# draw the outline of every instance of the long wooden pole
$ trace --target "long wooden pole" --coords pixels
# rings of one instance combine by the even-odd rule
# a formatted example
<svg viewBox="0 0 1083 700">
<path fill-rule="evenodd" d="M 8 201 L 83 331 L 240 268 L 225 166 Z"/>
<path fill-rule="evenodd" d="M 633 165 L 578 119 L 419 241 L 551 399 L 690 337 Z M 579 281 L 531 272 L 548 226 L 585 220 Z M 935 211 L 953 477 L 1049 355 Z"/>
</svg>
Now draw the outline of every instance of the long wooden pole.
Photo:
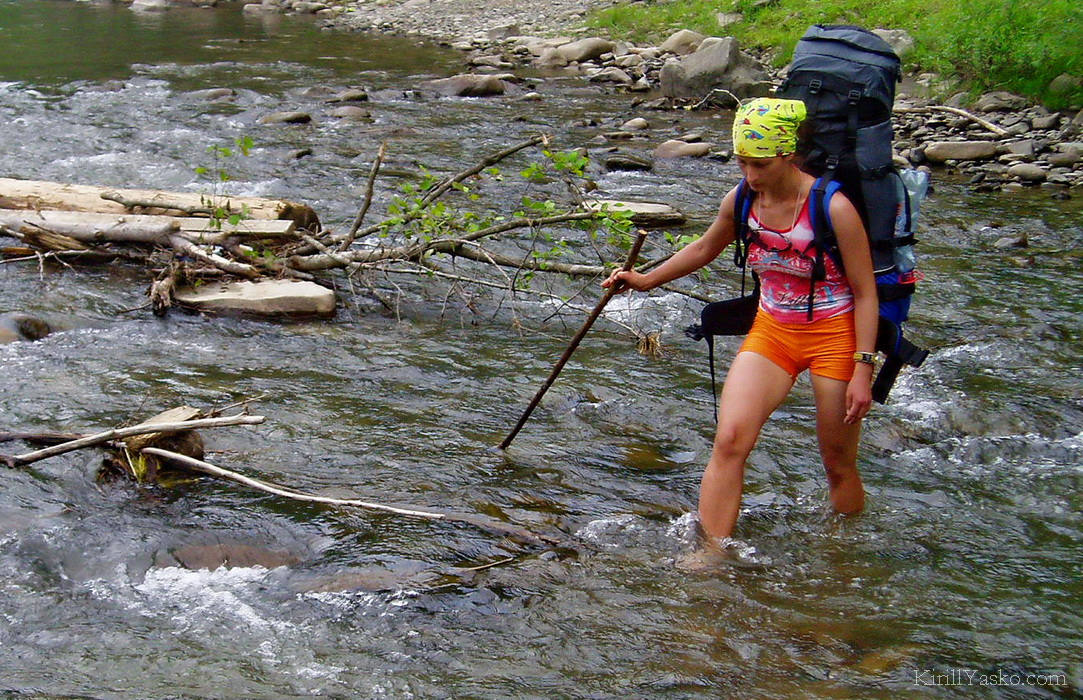
<svg viewBox="0 0 1083 700">
<path fill-rule="evenodd" d="M 516 426 L 503 441 L 499 447 L 503 450 L 507 448 L 525 424 L 534 410 L 553 383 L 582 340 L 590 329 L 605 307 L 615 294 L 622 290 L 620 285 L 614 284 L 597 304 L 586 321 L 573 338 L 562 356 L 552 370 L 545 382 L 538 391 L 520 418 Z M 639 230 L 636 240 L 623 266 L 623 271 L 631 270 L 647 237 L 646 231 Z"/>
</svg>

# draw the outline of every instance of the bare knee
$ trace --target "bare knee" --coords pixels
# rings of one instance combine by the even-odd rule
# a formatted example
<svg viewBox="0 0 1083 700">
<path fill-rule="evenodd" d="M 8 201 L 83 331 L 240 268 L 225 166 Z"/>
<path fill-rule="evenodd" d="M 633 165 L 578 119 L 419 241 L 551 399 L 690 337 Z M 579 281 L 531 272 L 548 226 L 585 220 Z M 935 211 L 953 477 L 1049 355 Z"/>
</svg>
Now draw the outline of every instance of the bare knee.
<svg viewBox="0 0 1083 700">
<path fill-rule="evenodd" d="M 718 463 L 736 462 L 742 464 L 751 451 L 756 439 L 756 432 L 738 425 L 724 423 L 720 423 L 716 431 L 711 462 Z"/>
</svg>

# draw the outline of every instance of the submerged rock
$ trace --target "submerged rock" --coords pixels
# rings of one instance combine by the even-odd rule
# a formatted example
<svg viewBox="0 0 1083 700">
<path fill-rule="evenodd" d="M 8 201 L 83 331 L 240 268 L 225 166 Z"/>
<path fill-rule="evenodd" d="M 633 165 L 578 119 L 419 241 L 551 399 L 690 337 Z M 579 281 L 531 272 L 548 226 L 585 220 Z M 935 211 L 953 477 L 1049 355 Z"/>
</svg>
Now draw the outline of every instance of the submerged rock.
<svg viewBox="0 0 1083 700">
<path fill-rule="evenodd" d="M 43 338 L 53 330 L 48 323 L 37 317 L 22 313 L 9 313 L 0 315 L 0 344 L 4 344 L 22 340 L 34 341 Z"/>
<path fill-rule="evenodd" d="M 446 78 L 426 81 L 423 86 L 436 91 L 444 95 L 464 97 L 477 97 L 503 95 L 506 91 L 505 82 L 498 77 L 491 75 L 467 74 L 461 74 Z"/>
</svg>

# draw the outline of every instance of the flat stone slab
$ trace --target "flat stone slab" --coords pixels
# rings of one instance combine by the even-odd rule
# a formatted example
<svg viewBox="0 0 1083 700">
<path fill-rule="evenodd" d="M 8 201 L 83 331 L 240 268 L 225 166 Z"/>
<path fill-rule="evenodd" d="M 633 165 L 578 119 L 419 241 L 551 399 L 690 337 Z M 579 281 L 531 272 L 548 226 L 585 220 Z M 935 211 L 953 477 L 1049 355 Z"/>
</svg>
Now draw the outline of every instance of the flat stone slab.
<svg viewBox="0 0 1083 700">
<path fill-rule="evenodd" d="M 601 211 L 606 208 L 612 211 L 627 211 L 632 213 L 631 219 L 633 223 L 645 227 L 682 225 L 686 220 L 685 215 L 667 204 L 659 203 L 610 200 L 586 200 L 583 205 L 590 211 Z"/>
<path fill-rule="evenodd" d="M 261 316 L 288 317 L 331 316 L 335 309 L 335 296 L 332 291 L 313 282 L 290 280 L 273 280 L 257 282 L 243 281 L 222 284 L 212 283 L 196 288 L 189 287 L 176 290 L 174 296 L 178 303 L 204 311 L 215 313 L 251 314 Z"/>
</svg>

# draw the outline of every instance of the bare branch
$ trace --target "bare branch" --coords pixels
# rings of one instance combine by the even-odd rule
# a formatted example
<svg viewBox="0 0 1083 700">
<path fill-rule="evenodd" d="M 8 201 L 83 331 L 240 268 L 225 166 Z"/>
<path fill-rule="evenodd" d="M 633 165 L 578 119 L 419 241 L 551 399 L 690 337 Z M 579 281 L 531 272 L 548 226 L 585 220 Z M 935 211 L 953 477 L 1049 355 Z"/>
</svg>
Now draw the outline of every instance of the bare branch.
<svg viewBox="0 0 1083 700">
<path fill-rule="evenodd" d="M 387 143 L 382 142 L 371 168 L 367 182 L 365 195 L 362 206 L 354 220 L 346 237 L 338 247 L 338 251 L 344 251 L 351 245 L 356 238 L 359 229 L 372 203 L 375 181 L 385 155 Z"/>
<path fill-rule="evenodd" d="M 964 110 L 948 106 L 934 105 L 923 107 L 895 107 L 892 112 L 899 114 L 923 114 L 932 111 L 938 111 L 952 114 L 966 118 L 980 125 L 998 136 L 1008 136 L 1009 132 L 1001 127 Z"/>
<path fill-rule="evenodd" d="M 240 414 L 232 416 L 192 420 L 174 423 L 149 423 L 123 428 L 116 428 L 33 452 L 10 457 L 11 466 L 21 466 L 79 449 L 135 435 L 159 432 L 169 432 L 184 431 L 199 428 L 258 424 L 265 421 L 265 417 Z"/>
<path fill-rule="evenodd" d="M 261 274 L 257 268 L 245 263 L 239 263 L 207 252 L 184 237 L 177 235 L 171 235 L 168 242 L 177 251 L 191 256 L 226 272 L 250 279 L 257 279 Z"/>
</svg>

